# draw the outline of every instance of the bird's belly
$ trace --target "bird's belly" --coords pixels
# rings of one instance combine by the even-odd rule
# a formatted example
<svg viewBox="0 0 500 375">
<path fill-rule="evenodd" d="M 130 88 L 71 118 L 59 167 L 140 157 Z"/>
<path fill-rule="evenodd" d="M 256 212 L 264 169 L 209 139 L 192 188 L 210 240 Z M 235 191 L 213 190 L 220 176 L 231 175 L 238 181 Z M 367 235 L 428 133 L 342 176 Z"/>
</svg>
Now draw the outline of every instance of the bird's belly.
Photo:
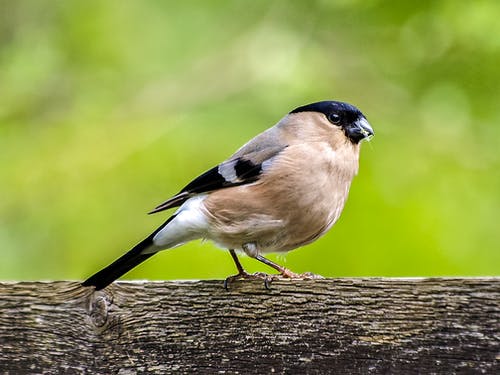
<svg viewBox="0 0 500 375">
<path fill-rule="evenodd" d="M 315 196 L 311 196 L 306 199 L 298 199 L 294 197 L 278 202 L 269 202 L 267 206 L 257 207 L 246 206 L 236 214 L 228 212 L 211 217 L 212 222 L 211 229 L 206 237 L 214 242 L 220 247 L 228 249 L 242 249 L 243 245 L 250 243 L 256 244 L 261 253 L 288 251 L 312 242 L 327 232 L 339 217 L 344 205 L 345 198 L 330 190 L 323 196 L 317 190 Z M 276 209 L 276 205 L 280 205 L 280 209 Z"/>
<path fill-rule="evenodd" d="M 283 238 L 284 240 L 275 248 L 271 247 L 269 248 L 265 247 L 261 248 L 263 252 L 284 251 L 288 251 L 308 244 L 316 240 L 326 233 L 335 223 L 339 218 L 345 202 L 343 201 L 331 202 L 332 205 L 321 208 L 315 207 L 308 210 L 310 212 L 300 212 L 295 215 L 291 219 L 285 230 L 286 234 Z"/>
</svg>

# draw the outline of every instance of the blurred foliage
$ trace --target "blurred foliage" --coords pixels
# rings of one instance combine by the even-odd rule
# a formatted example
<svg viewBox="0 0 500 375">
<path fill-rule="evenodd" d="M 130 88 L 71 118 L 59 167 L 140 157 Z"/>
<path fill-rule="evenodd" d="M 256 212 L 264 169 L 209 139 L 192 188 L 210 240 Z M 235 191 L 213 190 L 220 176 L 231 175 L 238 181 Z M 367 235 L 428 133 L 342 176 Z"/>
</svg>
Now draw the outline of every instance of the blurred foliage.
<svg viewBox="0 0 500 375">
<path fill-rule="evenodd" d="M 500 70 L 500 2 L 496 1 L 303 1 L 29 1 L 0 0 L 0 246 L 2 253 L 0 279 L 81 279 L 111 262 L 165 220 L 169 215 L 145 216 L 145 212 L 176 192 L 197 175 L 224 159 L 250 138 L 270 126 L 296 106 L 329 98 L 351 102 L 363 110 L 376 131 L 376 138 L 363 146 L 359 176 L 355 180 L 342 218 L 328 235 L 311 245 L 285 255 L 271 256 L 297 272 L 310 271 L 328 276 L 378 276 L 477 275 L 499 274 L 500 150 L 499 104 Z M 196 242 L 156 256 L 127 275 L 130 279 L 223 278 L 236 271 L 228 254 L 207 243 Z M 272 271 L 248 258 L 242 262 L 250 270 Z"/>
</svg>

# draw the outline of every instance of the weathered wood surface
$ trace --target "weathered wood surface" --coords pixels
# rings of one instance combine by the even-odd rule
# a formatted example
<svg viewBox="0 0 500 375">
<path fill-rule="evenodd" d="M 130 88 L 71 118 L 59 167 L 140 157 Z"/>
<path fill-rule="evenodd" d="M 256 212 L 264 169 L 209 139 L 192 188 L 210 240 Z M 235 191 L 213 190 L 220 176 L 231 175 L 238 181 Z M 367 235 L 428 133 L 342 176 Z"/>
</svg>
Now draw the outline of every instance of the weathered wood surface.
<svg viewBox="0 0 500 375">
<path fill-rule="evenodd" d="M 0 283 L 0 372 L 12 374 L 27 373 L 90 373 L 94 374 L 171 373 L 317 373 L 423 373 L 483 373 L 500 374 L 500 278 L 474 278 L 470 279 L 331 279 L 308 281 L 276 281 L 268 292 L 260 282 L 235 282 L 229 291 L 224 290 L 220 281 L 174 282 L 120 282 L 98 293 L 75 282 L 36 282 Z"/>
</svg>

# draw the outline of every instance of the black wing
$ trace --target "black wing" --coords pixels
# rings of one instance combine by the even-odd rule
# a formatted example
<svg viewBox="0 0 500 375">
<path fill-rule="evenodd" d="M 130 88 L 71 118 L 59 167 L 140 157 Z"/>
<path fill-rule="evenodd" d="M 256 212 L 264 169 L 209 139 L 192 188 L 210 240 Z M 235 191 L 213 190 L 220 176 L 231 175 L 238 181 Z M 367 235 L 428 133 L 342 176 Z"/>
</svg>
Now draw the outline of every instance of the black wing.
<svg viewBox="0 0 500 375">
<path fill-rule="evenodd" d="M 207 171 L 195 179 L 186 186 L 176 195 L 159 205 L 148 214 L 156 213 L 170 208 L 179 206 L 194 195 L 219 189 L 251 183 L 257 181 L 262 173 L 262 165 L 265 160 L 260 162 L 252 161 L 245 157 L 240 157 L 226 161 Z"/>
</svg>

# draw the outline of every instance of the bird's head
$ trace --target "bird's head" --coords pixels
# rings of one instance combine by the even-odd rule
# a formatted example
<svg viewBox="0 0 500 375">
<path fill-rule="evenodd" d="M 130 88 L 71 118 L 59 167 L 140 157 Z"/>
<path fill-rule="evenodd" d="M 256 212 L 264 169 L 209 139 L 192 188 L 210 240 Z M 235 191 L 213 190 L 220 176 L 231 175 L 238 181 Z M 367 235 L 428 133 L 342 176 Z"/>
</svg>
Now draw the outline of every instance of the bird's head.
<svg viewBox="0 0 500 375">
<path fill-rule="evenodd" d="M 342 130 L 345 135 L 354 145 L 365 139 L 370 139 L 375 134 L 372 128 L 361 111 L 354 106 L 347 103 L 335 101 L 322 101 L 298 107 L 289 113 L 290 114 L 309 112 L 314 112 L 324 115 L 323 121 L 327 120 L 329 126 L 334 126 Z"/>
</svg>

